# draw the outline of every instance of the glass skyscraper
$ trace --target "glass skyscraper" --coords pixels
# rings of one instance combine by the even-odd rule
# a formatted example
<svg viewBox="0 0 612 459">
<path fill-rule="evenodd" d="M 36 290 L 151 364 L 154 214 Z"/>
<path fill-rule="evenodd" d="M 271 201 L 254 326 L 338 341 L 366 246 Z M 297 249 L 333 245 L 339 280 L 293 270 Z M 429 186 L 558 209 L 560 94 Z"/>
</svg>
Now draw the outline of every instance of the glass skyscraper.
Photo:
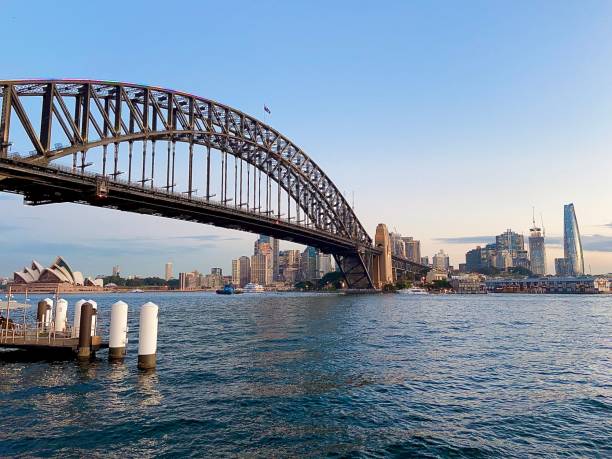
<svg viewBox="0 0 612 459">
<path fill-rule="evenodd" d="M 567 273 L 572 276 L 579 276 L 584 274 L 584 265 L 582 245 L 576 216 L 573 204 L 571 203 L 564 206 L 564 257 L 566 260 L 566 265 Z"/>
</svg>

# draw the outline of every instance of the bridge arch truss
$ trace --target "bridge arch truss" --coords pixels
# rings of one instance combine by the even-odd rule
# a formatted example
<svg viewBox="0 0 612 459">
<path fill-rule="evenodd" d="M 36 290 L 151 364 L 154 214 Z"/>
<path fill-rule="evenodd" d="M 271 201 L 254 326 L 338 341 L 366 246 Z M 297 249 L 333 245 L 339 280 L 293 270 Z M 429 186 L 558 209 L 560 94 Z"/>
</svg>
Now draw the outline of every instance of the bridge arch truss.
<svg viewBox="0 0 612 459">
<path fill-rule="evenodd" d="M 271 220 L 283 224 L 288 234 L 293 226 L 302 236 L 295 242 L 310 242 L 317 247 L 318 240 L 326 240 L 319 247 L 333 253 L 345 271 L 358 272 L 359 285 L 371 285 L 364 258 L 372 247 L 372 241 L 345 198 L 333 182 L 307 154 L 284 135 L 261 121 L 238 110 L 211 100 L 185 93 L 156 87 L 116 82 L 81 80 L 0 80 L 0 159 L 14 160 L 42 171 L 66 165 L 72 174 L 85 177 L 96 175 L 111 184 L 121 183 L 147 190 L 164 190 L 169 196 L 177 193 L 178 156 L 186 164 L 185 191 L 179 190 L 187 200 L 211 201 L 232 209 L 238 215 L 264 218 L 263 229 Z M 11 149 L 17 125 L 31 147 L 25 154 Z M 199 197 L 195 163 L 202 157 L 206 160 L 205 175 Z M 211 167 L 220 171 L 220 186 L 215 195 L 211 187 Z M 211 151 L 220 155 L 220 165 L 211 166 Z M 163 161 L 165 168 L 160 174 L 159 165 Z M 177 150 L 177 142 L 187 148 Z M 316 235 L 309 241 L 309 233 Z"/>
</svg>

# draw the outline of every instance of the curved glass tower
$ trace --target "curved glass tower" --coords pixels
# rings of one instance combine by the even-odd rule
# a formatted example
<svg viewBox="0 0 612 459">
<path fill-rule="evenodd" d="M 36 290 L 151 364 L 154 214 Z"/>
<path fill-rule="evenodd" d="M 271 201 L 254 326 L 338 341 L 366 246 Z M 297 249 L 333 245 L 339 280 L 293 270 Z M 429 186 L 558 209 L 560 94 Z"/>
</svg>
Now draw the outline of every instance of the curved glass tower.
<svg viewBox="0 0 612 459">
<path fill-rule="evenodd" d="M 576 216 L 573 204 L 571 203 L 564 206 L 564 258 L 566 259 L 567 267 L 567 273 L 572 276 L 579 276 L 584 274 L 584 266 L 583 253 L 580 235 Z"/>
</svg>

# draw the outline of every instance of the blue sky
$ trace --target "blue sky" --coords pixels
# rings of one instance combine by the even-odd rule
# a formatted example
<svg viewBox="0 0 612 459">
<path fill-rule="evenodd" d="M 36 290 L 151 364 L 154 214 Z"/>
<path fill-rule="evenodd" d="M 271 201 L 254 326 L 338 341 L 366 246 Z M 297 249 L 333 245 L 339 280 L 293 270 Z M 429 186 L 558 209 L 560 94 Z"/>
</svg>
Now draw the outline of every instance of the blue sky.
<svg viewBox="0 0 612 459">
<path fill-rule="evenodd" d="M 5 0 L 0 22 L 3 37 L 1 78 L 45 77 L 106 79 L 164 86 L 217 100 L 262 118 L 264 102 L 273 112 L 268 121 L 309 153 L 342 190 L 355 195 L 357 213 L 372 235 L 378 221 L 422 241 L 424 255 L 445 248 L 456 265 L 477 239 L 498 234 L 508 228 L 527 234 L 533 205 L 542 214 L 550 238 L 549 261 L 560 255 L 563 203 L 574 202 L 587 250 L 585 260 L 594 272 L 612 271 L 612 188 L 609 183 L 612 164 L 612 3 L 604 1 L 550 1 L 270 2 L 79 2 L 63 1 L 60 7 Z M 24 208 L 19 198 L 1 195 L 0 208 L 5 245 L 0 260 L 0 274 L 7 275 L 34 257 L 45 263 L 60 253 L 86 274 L 109 273 L 114 263 L 122 266 L 124 273 L 162 274 L 165 261 L 172 260 L 178 270 L 229 268 L 231 258 L 251 252 L 254 235 L 206 226 L 66 204 L 35 208 Z"/>
</svg>

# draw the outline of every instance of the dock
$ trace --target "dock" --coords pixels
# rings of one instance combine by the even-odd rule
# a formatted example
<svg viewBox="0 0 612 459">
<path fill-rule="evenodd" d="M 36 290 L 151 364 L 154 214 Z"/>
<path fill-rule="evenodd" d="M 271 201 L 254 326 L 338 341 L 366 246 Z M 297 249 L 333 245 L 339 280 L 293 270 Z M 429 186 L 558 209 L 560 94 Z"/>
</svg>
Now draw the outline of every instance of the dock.
<svg viewBox="0 0 612 459">
<path fill-rule="evenodd" d="M 66 334 L 57 334 L 36 330 L 2 329 L 0 332 L 0 348 L 19 349 L 32 351 L 55 352 L 71 352 L 76 353 L 79 345 L 79 337 L 71 337 Z M 94 352 L 98 350 L 108 348 L 108 342 L 104 342 L 100 336 L 92 336 L 91 341 L 91 350 Z"/>
</svg>

